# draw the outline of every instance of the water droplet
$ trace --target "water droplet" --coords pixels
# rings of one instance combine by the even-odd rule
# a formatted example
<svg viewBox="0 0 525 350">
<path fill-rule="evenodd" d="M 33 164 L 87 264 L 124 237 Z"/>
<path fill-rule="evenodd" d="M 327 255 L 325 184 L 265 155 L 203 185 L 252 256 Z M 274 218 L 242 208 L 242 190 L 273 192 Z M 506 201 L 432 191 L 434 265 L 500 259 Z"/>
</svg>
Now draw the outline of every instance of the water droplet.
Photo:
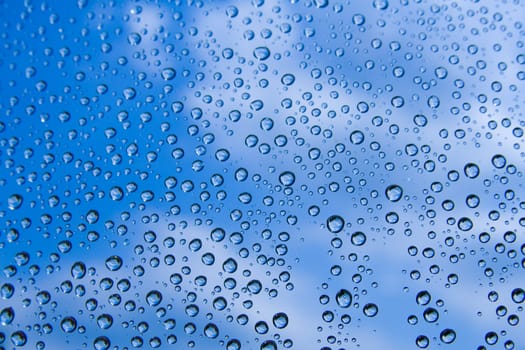
<svg viewBox="0 0 525 350">
<path fill-rule="evenodd" d="M 465 217 L 458 219 L 458 228 L 462 231 L 468 231 L 472 229 L 473 227 L 473 223 L 471 219 L 466 217 Z"/>
<path fill-rule="evenodd" d="M 366 20 L 366 17 L 364 15 L 360 14 L 356 14 L 352 16 L 352 21 L 355 25 L 360 26 L 364 24 Z"/>
<path fill-rule="evenodd" d="M 230 339 L 232 340 L 229 340 L 226 346 L 226 349 L 229 350 L 240 350 L 241 348 L 241 344 L 239 340 L 235 339 Z"/>
<path fill-rule="evenodd" d="M 129 44 L 134 46 L 139 45 L 142 40 L 142 38 L 140 34 L 135 32 L 129 34 L 127 39 Z"/>
<path fill-rule="evenodd" d="M 223 162 L 229 159 L 230 157 L 230 152 L 226 149 L 220 149 L 216 151 L 215 155 L 216 159 L 222 162 Z"/>
<path fill-rule="evenodd" d="M 66 333 L 70 333 L 74 332 L 77 328 L 77 322 L 75 318 L 73 317 L 66 317 L 60 322 L 60 326 L 62 330 Z"/>
<path fill-rule="evenodd" d="M 359 130 L 355 130 L 357 131 L 353 131 L 350 135 L 350 141 L 355 145 L 359 145 L 363 143 L 365 138 L 364 134 Z"/>
<path fill-rule="evenodd" d="M 281 329 L 285 328 L 288 324 L 288 317 L 286 313 L 280 312 L 281 313 L 276 313 L 273 317 L 272 321 L 274 326 L 279 329 Z"/>
<path fill-rule="evenodd" d="M 426 117 L 427 116 L 425 116 L 421 114 L 416 114 L 413 119 L 414 124 L 419 127 L 424 127 L 427 125 L 428 121 Z"/>
<path fill-rule="evenodd" d="M 260 350 L 277 350 L 277 344 L 272 340 L 267 340 L 262 343 L 260 347 Z"/>
<path fill-rule="evenodd" d="M 500 169 L 505 167 L 506 163 L 506 159 L 503 155 L 499 154 L 492 156 L 492 163 L 494 167 Z"/>
<path fill-rule="evenodd" d="M 478 165 L 474 163 L 469 163 L 465 165 L 464 170 L 465 175 L 469 178 L 473 179 L 477 177 L 478 177 L 480 171 Z"/>
<path fill-rule="evenodd" d="M 416 339 L 416 344 L 418 347 L 423 349 L 428 347 L 430 342 L 427 336 L 421 335 L 419 335 Z"/>
<path fill-rule="evenodd" d="M 176 101 L 171 104 L 171 108 L 174 113 L 180 113 L 182 112 L 184 108 L 184 104 L 180 101 Z"/>
<path fill-rule="evenodd" d="M 355 232 L 351 235 L 351 243 L 356 246 L 361 246 L 365 244 L 366 242 L 367 237 L 366 236 L 363 232 L 359 231 Z"/>
<path fill-rule="evenodd" d="M 525 300 L 525 290 L 521 288 L 516 288 L 512 290 L 511 295 L 512 300 L 516 303 L 523 303 Z"/>
<path fill-rule="evenodd" d="M 327 220 L 327 226 L 330 232 L 334 233 L 338 233 L 342 231 L 344 227 L 345 223 L 344 219 L 341 216 L 337 215 L 331 215 Z"/>
<path fill-rule="evenodd" d="M 124 195 L 124 193 L 121 187 L 117 186 L 115 186 L 110 189 L 110 195 L 111 199 L 115 201 L 119 201 L 123 199 Z"/>
<path fill-rule="evenodd" d="M 437 109 L 438 108 L 440 104 L 440 100 L 438 96 L 434 95 L 432 95 L 428 98 L 427 102 L 428 106 L 433 109 Z"/>
<path fill-rule="evenodd" d="M 151 290 L 146 296 L 146 300 L 148 305 L 153 307 L 158 305 L 161 303 L 162 299 L 162 295 L 159 291 L 155 290 Z"/>
<path fill-rule="evenodd" d="M 286 172 L 282 172 L 279 177 L 279 182 L 284 186 L 291 186 L 294 184 L 295 180 L 295 174 L 289 171 L 284 171 Z"/>
<path fill-rule="evenodd" d="M 270 55 L 270 50 L 266 47 L 258 47 L 254 49 L 253 53 L 254 57 L 260 61 L 263 61 L 267 59 Z"/>
<path fill-rule="evenodd" d="M 403 190 L 401 186 L 397 185 L 391 185 L 386 188 L 385 192 L 386 196 L 390 201 L 395 202 L 399 201 L 402 198 L 403 194 Z"/>
<path fill-rule="evenodd" d="M 24 331 L 17 331 L 13 333 L 12 332 L 10 339 L 11 339 L 11 343 L 15 346 L 19 346 L 20 347 L 24 346 L 27 342 L 27 337 Z"/>
<path fill-rule="evenodd" d="M 389 4 L 387 0 L 374 0 L 373 3 L 374 8 L 381 10 L 384 10 L 388 8 Z"/>
<path fill-rule="evenodd" d="M 237 269 L 237 262 L 232 258 L 227 258 L 223 264 L 223 271 L 230 273 L 234 273 Z"/>
<path fill-rule="evenodd" d="M 429 292 L 425 290 L 419 292 L 416 297 L 416 300 L 419 305 L 427 305 L 431 300 L 431 296 Z"/>
<path fill-rule="evenodd" d="M 329 4 L 329 0 L 315 0 L 313 1 L 316 7 L 319 8 L 324 8 L 328 6 Z"/>
<path fill-rule="evenodd" d="M 0 312 L 0 324 L 4 326 L 11 324 L 15 317 L 15 313 L 13 309 L 14 308 L 8 307 L 3 309 Z"/>
<path fill-rule="evenodd" d="M 87 212 L 86 219 L 89 224 L 94 224 L 98 222 L 99 218 L 99 212 L 96 210 L 91 210 Z"/>
<path fill-rule="evenodd" d="M 204 333 L 206 337 L 213 339 L 218 337 L 219 333 L 218 327 L 214 324 L 212 323 L 208 323 L 204 328 Z"/>
<path fill-rule="evenodd" d="M 17 194 L 12 194 L 8 199 L 8 207 L 10 210 L 14 210 L 19 209 L 23 202 L 23 197 Z"/>
<path fill-rule="evenodd" d="M 266 334 L 269 330 L 269 328 L 266 322 L 264 321 L 258 321 L 255 325 L 255 331 L 259 334 Z"/>
<path fill-rule="evenodd" d="M 432 323 L 436 322 L 439 318 L 439 314 L 437 310 L 433 308 L 429 307 L 430 308 L 425 309 L 423 314 L 424 318 L 427 322 Z"/>
<path fill-rule="evenodd" d="M 373 317 L 377 315 L 379 310 L 378 309 L 377 305 L 373 303 L 369 303 L 365 305 L 364 304 L 363 311 L 364 315 L 368 317 Z"/>
<path fill-rule="evenodd" d="M 113 255 L 106 259 L 105 264 L 108 270 L 113 271 L 118 271 L 122 266 L 122 262 L 123 264 L 121 257 L 116 255 Z"/>
<path fill-rule="evenodd" d="M 495 345 L 498 341 L 498 336 L 496 332 L 492 332 L 491 330 L 491 332 L 487 332 L 485 336 L 485 340 L 488 345 Z"/>
<path fill-rule="evenodd" d="M 176 70 L 172 68 L 164 68 L 161 73 L 162 78 L 166 81 L 168 81 L 173 80 L 176 76 Z"/>
<path fill-rule="evenodd" d="M 446 344 L 450 344 L 454 342 L 456 338 L 456 332 L 453 330 L 448 328 L 441 331 L 440 336 L 441 341 Z"/>
<path fill-rule="evenodd" d="M 292 74 L 291 74 L 287 73 L 289 74 L 284 74 L 281 79 L 281 83 L 286 86 L 291 86 L 295 81 L 295 76 Z"/>
<path fill-rule="evenodd" d="M 237 7 L 232 5 L 226 8 L 226 15 L 230 18 L 236 18 L 239 13 L 239 11 Z"/>
<path fill-rule="evenodd" d="M 71 268 L 71 276 L 75 279 L 82 279 L 85 275 L 87 270 L 85 264 L 82 262 L 77 262 L 73 264 Z"/>
<path fill-rule="evenodd" d="M 352 300 L 352 296 L 350 292 L 345 289 L 342 289 L 337 292 L 336 297 L 336 301 L 339 306 L 343 308 L 347 308 L 351 306 Z"/>
<path fill-rule="evenodd" d="M 95 350 L 107 350 L 110 348 L 111 344 L 110 339 L 107 337 L 103 336 L 99 336 L 94 340 L 93 345 Z"/>
</svg>

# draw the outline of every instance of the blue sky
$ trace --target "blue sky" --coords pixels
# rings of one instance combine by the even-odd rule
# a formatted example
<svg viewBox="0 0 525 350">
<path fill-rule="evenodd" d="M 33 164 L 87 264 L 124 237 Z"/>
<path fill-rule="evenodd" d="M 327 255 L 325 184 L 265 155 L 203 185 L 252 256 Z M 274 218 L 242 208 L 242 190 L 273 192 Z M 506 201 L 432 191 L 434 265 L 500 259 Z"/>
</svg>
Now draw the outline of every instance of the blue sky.
<svg viewBox="0 0 525 350">
<path fill-rule="evenodd" d="M 0 328 L 9 349 L 16 330 L 26 333 L 28 349 L 43 341 L 48 349 L 93 348 L 95 338 L 106 335 L 117 349 L 132 348 L 131 338 L 140 336 L 146 348 L 158 337 L 166 348 L 170 334 L 178 338 L 175 347 L 224 348 L 230 339 L 239 339 L 243 349 L 258 349 L 269 339 L 282 348 L 312 349 L 417 348 L 416 338 L 428 336 L 431 348 L 503 347 L 510 340 L 519 349 L 525 342 L 520 326 L 508 324 L 510 315 L 522 317 L 523 307 L 511 297 L 513 289 L 523 288 L 523 136 L 523 29 L 523 4 L 502 2 L 369 1 L 365 3 L 308 1 L 274 2 L 96 2 L 25 4 L 4 1 L 3 6 L 0 66 L 6 77 L 0 84 L 1 144 L 0 260 L 4 271 L 0 284 L 16 288 L 13 297 L 0 299 L 0 313 L 11 307 L 16 316 Z M 337 306 L 336 295 L 342 288 L 351 292 L 353 303 L 348 309 Z M 338 233 L 329 232 L 326 220 L 334 214 L 344 219 L 345 227 Z M 88 268 L 86 277 L 75 281 L 69 270 L 79 260 Z M 399 185 L 404 192 L 400 201 L 389 201 L 384 192 L 391 185 Z M 62 319 L 75 316 L 79 328 L 67 334 L 60 329 Z M 119 271 L 108 271 L 104 261 L 115 254 L 124 260 Z M 287 313 L 289 324 L 280 330 L 271 323 L 274 314 Z M 97 317 L 110 313 L 115 321 L 108 330 L 97 327 Z M 163 293 L 159 306 L 148 306 L 146 296 L 151 290 Z M 453 344 L 444 344 L 439 334 L 450 328 L 457 334 Z M 53 302 L 39 306 L 36 295 L 43 290 L 51 292 Z M 429 305 L 417 305 L 416 294 L 426 290 L 432 295 Z M 207 339 L 204 329 L 210 322 L 218 326 L 218 338 Z M 437 322 L 425 322 L 424 314 L 431 307 L 440 313 Z M 220 295 L 229 302 L 225 310 L 214 310 L 213 301 Z M 225 230 L 225 239 L 215 242 L 209 235 L 215 227 Z M 476 163 L 480 175 L 469 179 L 464 166 Z M 376 304 L 379 314 L 368 318 L 363 311 L 368 304 Z M 481 198 L 479 206 L 472 208 L 465 203 L 471 193 Z M 367 235 L 364 245 L 351 244 L 356 231 Z M 285 171 L 294 173 L 294 182 L 286 186 L 280 178 Z M 222 263 L 235 258 L 237 271 L 227 272 Z M 130 291 L 119 291 L 116 284 L 123 279 L 130 280 Z M 498 168 L 491 161 L 496 154 L 505 156 L 505 165 Z M 489 332 L 496 332 L 499 341 L 491 347 L 485 338 Z M 9 208 L 14 194 L 23 198 L 20 208 Z M 468 217 L 474 226 L 465 232 L 458 223 Z M 259 320 L 270 326 L 266 334 L 256 333 Z M 99 286 L 105 277 L 115 282 L 107 291 Z M 85 309 L 89 298 L 99 301 L 95 310 Z M 180 285 L 169 282 L 173 273 L 183 276 Z M 240 168 L 249 174 L 243 182 L 235 178 Z M 123 198 L 111 199 L 111 190 L 122 189 Z M 64 281 L 72 281 L 73 292 L 64 294 Z M 192 318 L 187 305 L 198 305 L 199 313 Z M 176 319 L 175 329 L 165 329 L 166 319 Z M 482 231 L 492 235 L 488 243 L 479 242 Z M 210 266 L 202 261 L 205 253 L 215 256 Z M 196 324 L 195 334 L 184 333 L 190 323 Z M 47 323 L 54 327 L 50 335 L 41 334 Z M 255 294 L 252 282 L 259 281 L 263 290 Z M 499 293 L 497 302 L 488 299 L 491 290 Z M 414 314 L 419 321 L 413 326 L 406 320 Z M 231 290 L 226 287 L 230 277 L 237 282 Z M 96 221 L 88 218 L 93 209 L 99 213 Z M 148 330 L 141 332 L 140 322 L 148 322 Z M 206 276 L 206 285 L 198 285 L 199 276 Z M 348 324 L 340 320 L 345 313 L 352 319 Z M 25 251 L 31 257 L 28 263 L 21 261 Z M 423 114 L 427 124 L 413 121 Z M 66 241 L 72 250 L 60 251 Z M 246 315 L 247 325 L 238 323 Z"/>
</svg>

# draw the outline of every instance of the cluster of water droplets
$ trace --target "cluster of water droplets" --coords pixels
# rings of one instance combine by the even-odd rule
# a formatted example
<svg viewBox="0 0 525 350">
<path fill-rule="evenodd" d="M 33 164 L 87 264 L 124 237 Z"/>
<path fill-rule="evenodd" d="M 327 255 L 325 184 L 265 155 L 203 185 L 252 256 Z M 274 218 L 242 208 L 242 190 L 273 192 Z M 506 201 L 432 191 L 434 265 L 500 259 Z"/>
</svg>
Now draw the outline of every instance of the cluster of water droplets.
<svg viewBox="0 0 525 350">
<path fill-rule="evenodd" d="M 0 189 L 0 348 L 84 348 L 100 350 L 144 348 L 255 349 L 268 350 L 294 348 L 319 349 L 441 347 L 520 349 L 525 343 L 520 327 L 525 293 L 522 283 L 525 266 L 523 163 L 523 96 L 525 73 L 523 2 L 515 1 L 436 2 L 397 0 L 350 1 L 308 0 L 285 3 L 257 0 L 249 2 L 165 1 L 150 3 L 81 0 L 65 4 L 42 1 L 0 2 L 0 66 L 5 75 L 0 84 Z"/>
</svg>

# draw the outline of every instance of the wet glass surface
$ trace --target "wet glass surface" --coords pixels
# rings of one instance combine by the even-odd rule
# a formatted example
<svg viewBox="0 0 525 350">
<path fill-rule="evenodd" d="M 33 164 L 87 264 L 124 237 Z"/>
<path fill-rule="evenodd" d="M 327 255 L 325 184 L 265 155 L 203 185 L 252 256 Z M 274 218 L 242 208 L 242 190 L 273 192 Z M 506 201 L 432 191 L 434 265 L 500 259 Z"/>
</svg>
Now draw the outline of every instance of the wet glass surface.
<svg viewBox="0 0 525 350">
<path fill-rule="evenodd" d="M 310 349 L 524 349 L 523 304 L 525 297 L 525 221 L 524 158 L 525 2 L 517 0 L 475 1 L 378 0 L 362 1 L 304 0 L 278 1 L 30 1 L 0 0 L 0 345 L 0 349 Z"/>
</svg>

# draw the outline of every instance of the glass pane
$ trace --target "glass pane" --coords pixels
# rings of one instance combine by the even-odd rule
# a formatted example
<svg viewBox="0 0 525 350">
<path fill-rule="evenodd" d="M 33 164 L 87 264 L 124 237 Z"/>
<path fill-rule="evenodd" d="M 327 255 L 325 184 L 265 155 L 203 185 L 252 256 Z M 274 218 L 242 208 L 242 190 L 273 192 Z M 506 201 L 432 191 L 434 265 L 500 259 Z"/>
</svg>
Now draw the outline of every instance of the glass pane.
<svg viewBox="0 0 525 350">
<path fill-rule="evenodd" d="M 20 1 L 0 0 L 0 192 L 0 349 L 320 349 L 524 349 L 525 343 L 522 321 L 525 296 L 524 98 L 525 62 L 524 37 L 525 3 L 518 0 L 468 1 L 384 0 L 352 1 L 319 0 L 183 1 Z"/>
</svg>

